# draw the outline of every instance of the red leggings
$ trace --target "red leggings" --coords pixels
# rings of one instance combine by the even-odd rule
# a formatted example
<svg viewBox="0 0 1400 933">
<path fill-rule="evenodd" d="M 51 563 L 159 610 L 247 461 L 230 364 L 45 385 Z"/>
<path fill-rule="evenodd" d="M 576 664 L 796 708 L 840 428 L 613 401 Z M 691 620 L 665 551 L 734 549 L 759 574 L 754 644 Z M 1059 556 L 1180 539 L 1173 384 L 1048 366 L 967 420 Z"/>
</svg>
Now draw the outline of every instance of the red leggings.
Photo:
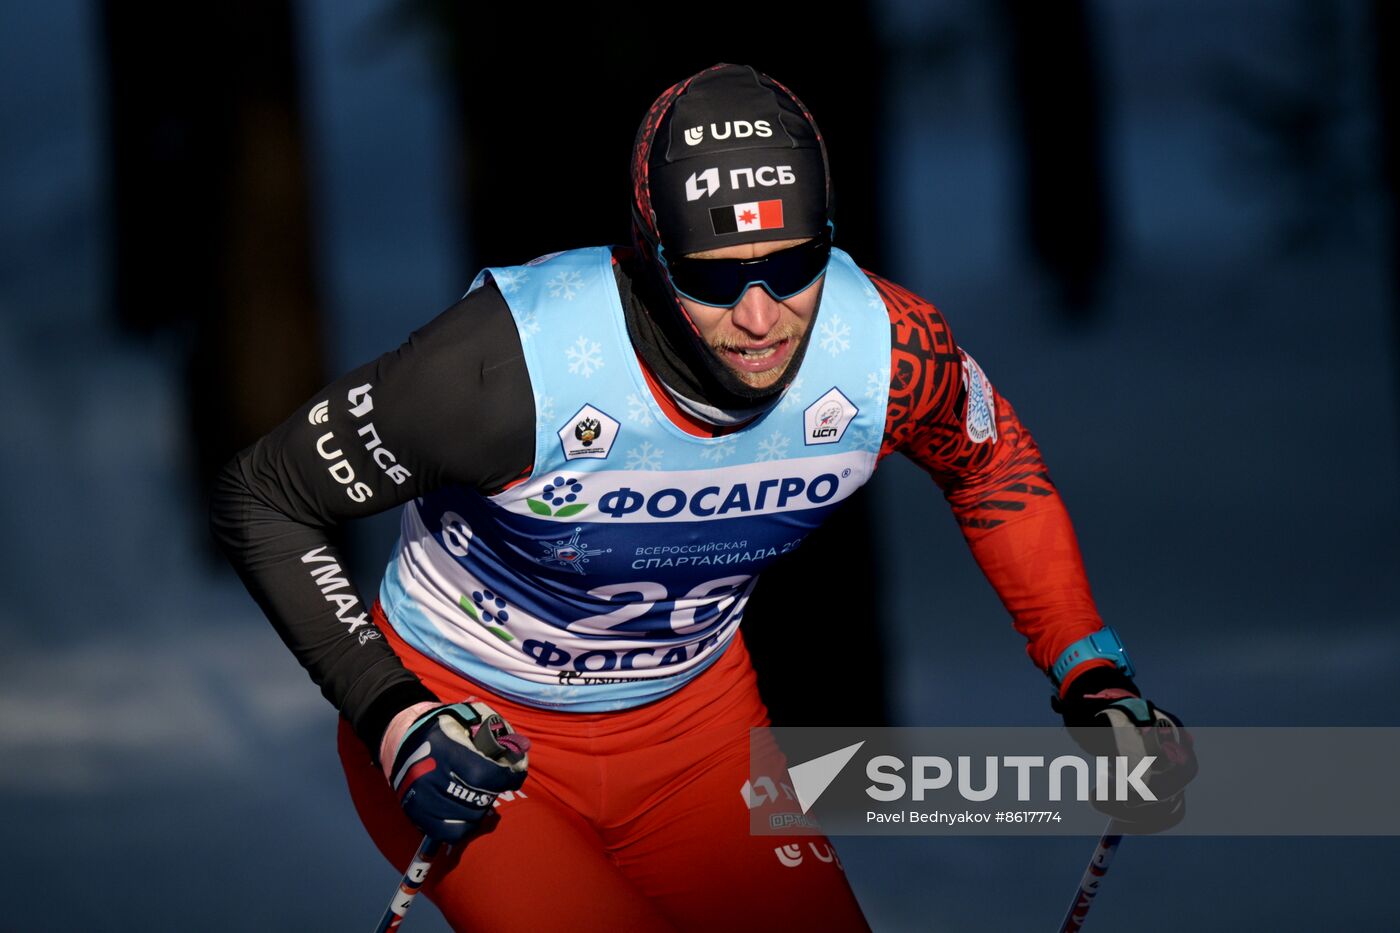
<svg viewBox="0 0 1400 933">
<path fill-rule="evenodd" d="M 674 695 L 638 708 L 608 713 L 571 713 L 521 706 L 466 680 L 419 654 L 396 635 L 376 604 L 374 620 L 405 664 L 445 701 L 479 696 L 532 741 L 529 775 L 522 791 L 500 801 L 484 828 L 435 863 L 424 891 L 456 929 L 480 933 L 567 930 L 677 931 L 869 930 L 833 849 L 825 837 L 750 836 L 748 803 L 741 789 L 750 775 L 748 729 L 769 724 L 745 647 L 738 635 L 721 658 Z M 421 839 L 361 743 L 342 719 L 338 738 L 340 755 L 356 810 L 380 851 L 403 872 Z M 779 757 L 767 774 L 787 774 Z M 784 800 L 764 804 L 780 811 Z"/>
</svg>

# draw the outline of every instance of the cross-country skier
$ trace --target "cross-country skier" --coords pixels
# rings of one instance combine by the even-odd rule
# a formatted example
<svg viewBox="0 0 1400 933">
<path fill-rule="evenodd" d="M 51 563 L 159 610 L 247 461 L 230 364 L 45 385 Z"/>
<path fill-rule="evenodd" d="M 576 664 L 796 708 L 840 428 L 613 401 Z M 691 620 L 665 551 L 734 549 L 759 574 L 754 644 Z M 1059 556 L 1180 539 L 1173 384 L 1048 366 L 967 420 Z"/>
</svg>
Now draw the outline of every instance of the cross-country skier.
<svg viewBox="0 0 1400 933">
<path fill-rule="evenodd" d="M 759 571 L 799 544 L 894 451 L 914 459 L 940 486 L 979 565 L 995 587 L 1070 723 L 1146 721 L 1167 717 L 1140 700 L 1120 646 L 1095 609 L 1069 519 L 1032 437 L 931 303 L 862 267 L 835 245 L 826 147 L 811 114 L 786 87 L 749 67 L 717 64 L 664 91 L 643 118 L 632 155 L 634 245 L 573 250 L 478 274 L 467 295 L 392 351 L 340 378 L 226 466 L 217 483 L 212 523 L 222 546 L 279 634 L 341 714 L 339 746 L 355 808 L 381 851 L 403 870 L 422 836 L 471 840 L 437 865 L 425 889 L 455 927 L 471 930 L 847 930 L 867 927 L 831 845 L 814 836 L 795 861 L 749 831 L 748 806 L 757 802 L 749 780 L 748 728 L 768 723 L 738 625 Z M 327 533 L 331 525 L 403 505 L 400 537 L 374 602 L 362 601 Z M 801 639 L 802 618 L 755 618 L 750 625 L 777 625 Z"/>
</svg>

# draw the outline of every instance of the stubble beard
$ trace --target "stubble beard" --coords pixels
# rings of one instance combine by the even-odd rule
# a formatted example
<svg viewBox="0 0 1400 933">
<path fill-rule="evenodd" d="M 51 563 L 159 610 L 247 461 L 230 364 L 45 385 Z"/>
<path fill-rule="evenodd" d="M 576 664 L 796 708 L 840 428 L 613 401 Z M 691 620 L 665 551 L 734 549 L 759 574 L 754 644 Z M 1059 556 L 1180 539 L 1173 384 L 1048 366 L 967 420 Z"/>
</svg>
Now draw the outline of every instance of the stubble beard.
<svg viewBox="0 0 1400 933">
<path fill-rule="evenodd" d="M 785 357 L 780 365 L 768 370 L 753 373 L 730 365 L 724 350 L 736 350 L 752 343 L 752 338 L 736 334 L 718 336 L 711 340 L 710 347 L 733 375 L 751 388 L 762 389 L 770 387 L 780 380 L 791 365 L 796 347 L 806 329 L 797 323 L 791 321 L 776 326 L 766 337 L 776 342 L 785 340 L 789 343 L 784 349 Z"/>
</svg>

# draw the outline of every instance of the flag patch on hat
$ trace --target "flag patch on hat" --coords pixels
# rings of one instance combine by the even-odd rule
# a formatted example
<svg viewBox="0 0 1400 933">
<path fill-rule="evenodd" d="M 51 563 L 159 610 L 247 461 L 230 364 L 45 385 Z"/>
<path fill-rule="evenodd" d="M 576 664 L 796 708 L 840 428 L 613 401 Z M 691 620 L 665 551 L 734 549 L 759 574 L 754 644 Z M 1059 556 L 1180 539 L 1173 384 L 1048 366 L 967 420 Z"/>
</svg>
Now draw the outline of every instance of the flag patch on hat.
<svg viewBox="0 0 1400 933">
<path fill-rule="evenodd" d="M 775 199 L 757 202 L 749 202 L 723 207 L 711 208 L 709 212 L 714 233 L 718 235 L 748 232 L 758 230 L 776 229 L 784 227 L 782 199 Z"/>
</svg>

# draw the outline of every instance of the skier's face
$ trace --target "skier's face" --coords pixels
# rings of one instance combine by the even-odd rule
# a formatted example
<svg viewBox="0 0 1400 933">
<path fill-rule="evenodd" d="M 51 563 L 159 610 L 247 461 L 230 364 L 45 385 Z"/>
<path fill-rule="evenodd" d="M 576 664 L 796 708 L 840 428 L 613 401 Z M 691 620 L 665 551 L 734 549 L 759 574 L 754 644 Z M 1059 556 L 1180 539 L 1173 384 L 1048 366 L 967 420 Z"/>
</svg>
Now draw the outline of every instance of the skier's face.
<svg viewBox="0 0 1400 933">
<path fill-rule="evenodd" d="M 747 385 L 760 389 L 770 387 L 783 376 L 819 305 L 824 275 L 803 291 L 782 300 L 774 299 L 762 286 L 750 286 L 737 304 L 728 309 L 701 304 L 679 295 L 678 299 L 713 352 Z M 805 238 L 744 244 L 691 254 L 688 258 L 711 259 L 752 259 L 805 242 Z"/>
</svg>

